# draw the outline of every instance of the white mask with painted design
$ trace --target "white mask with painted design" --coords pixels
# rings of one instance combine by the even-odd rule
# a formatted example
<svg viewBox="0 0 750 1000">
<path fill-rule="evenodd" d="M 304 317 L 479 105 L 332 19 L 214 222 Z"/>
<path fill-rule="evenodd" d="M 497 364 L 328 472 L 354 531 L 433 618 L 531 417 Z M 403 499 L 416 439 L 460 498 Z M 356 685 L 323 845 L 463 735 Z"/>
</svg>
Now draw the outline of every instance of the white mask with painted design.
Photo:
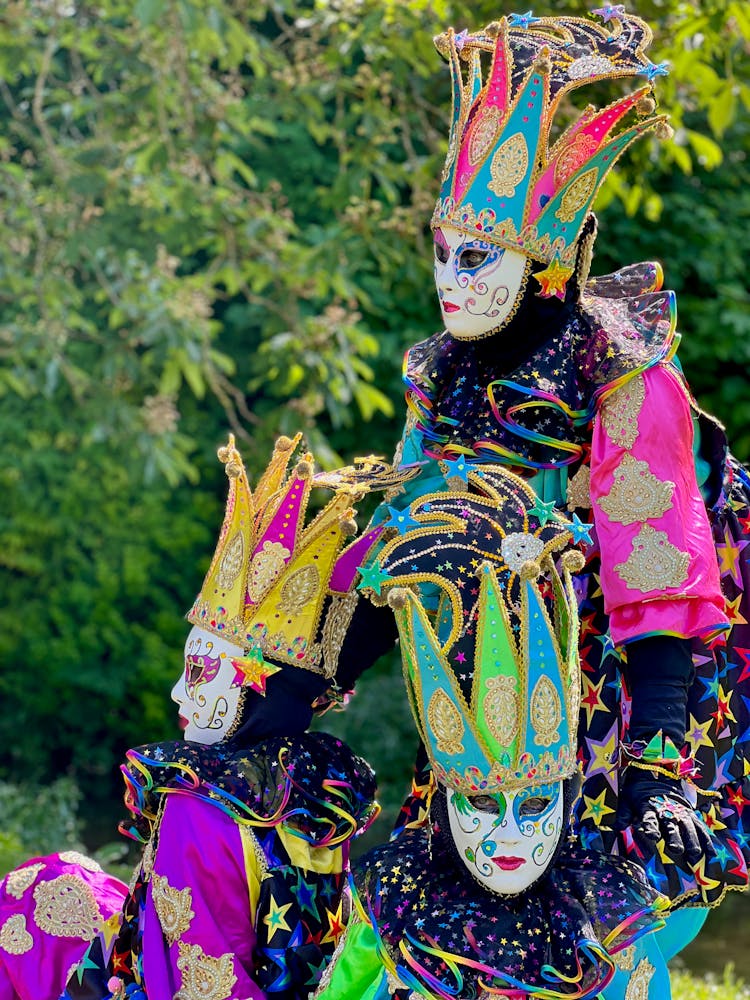
<svg viewBox="0 0 750 1000">
<path fill-rule="evenodd" d="M 467 797 L 450 789 L 446 790 L 450 832 L 462 861 L 473 877 L 491 891 L 500 894 L 517 894 L 527 889 L 542 876 L 550 865 L 564 828 L 564 798 L 560 781 L 521 790 Z"/>
<path fill-rule="evenodd" d="M 171 691 L 171 697 L 179 706 L 180 725 L 184 730 L 185 739 L 205 744 L 213 744 L 225 738 L 236 719 L 240 707 L 243 673 L 234 666 L 234 661 L 243 657 L 243 649 L 195 625 L 189 633 L 185 647 L 185 669 Z"/>
<path fill-rule="evenodd" d="M 449 226 L 445 226 L 434 230 L 434 273 L 444 324 L 449 333 L 457 339 L 479 339 L 500 328 L 514 313 L 517 301 L 524 292 L 530 261 L 525 255 L 467 235 Z"/>
</svg>

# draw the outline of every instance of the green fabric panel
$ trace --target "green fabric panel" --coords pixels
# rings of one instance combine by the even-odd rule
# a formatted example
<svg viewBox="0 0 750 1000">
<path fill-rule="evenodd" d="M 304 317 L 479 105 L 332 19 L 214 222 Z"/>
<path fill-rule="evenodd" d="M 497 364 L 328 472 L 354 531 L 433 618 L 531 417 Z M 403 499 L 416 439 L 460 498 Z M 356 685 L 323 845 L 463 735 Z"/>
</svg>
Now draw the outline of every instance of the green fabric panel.
<svg viewBox="0 0 750 1000">
<path fill-rule="evenodd" d="M 385 1000 L 389 997 L 385 970 L 378 957 L 375 933 L 369 923 L 352 923 L 347 927 L 344 949 L 335 962 L 328 985 L 318 995 L 327 1000 Z"/>
</svg>

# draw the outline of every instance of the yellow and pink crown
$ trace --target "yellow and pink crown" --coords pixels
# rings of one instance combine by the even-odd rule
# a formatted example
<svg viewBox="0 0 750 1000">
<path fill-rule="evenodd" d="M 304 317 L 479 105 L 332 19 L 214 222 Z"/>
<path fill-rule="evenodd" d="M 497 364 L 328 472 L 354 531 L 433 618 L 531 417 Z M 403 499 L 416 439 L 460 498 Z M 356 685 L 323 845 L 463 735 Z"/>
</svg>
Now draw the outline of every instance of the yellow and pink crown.
<svg viewBox="0 0 750 1000">
<path fill-rule="evenodd" d="M 651 63 L 644 53 L 653 38 L 648 25 L 616 4 L 597 9 L 605 24 L 578 17 L 534 17 L 531 13 L 506 17 L 475 34 L 449 29 L 435 39 L 436 48 L 451 64 L 453 107 L 448 153 L 432 226 L 448 225 L 477 238 L 518 251 L 549 266 L 537 275 L 543 296 L 562 296 L 575 267 L 576 243 L 601 184 L 619 156 L 637 139 L 655 128 L 658 134 L 670 134 L 665 115 L 653 115 L 652 79 L 666 73 L 666 65 Z M 606 79 L 646 77 L 646 85 L 600 110 L 590 104 L 550 147 L 550 133 L 561 100 L 575 90 Z M 640 119 L 613 135 L 615 129 L 632 110 Z M 485 81 L 482 57 L 492 61 Z"/>
</svg>

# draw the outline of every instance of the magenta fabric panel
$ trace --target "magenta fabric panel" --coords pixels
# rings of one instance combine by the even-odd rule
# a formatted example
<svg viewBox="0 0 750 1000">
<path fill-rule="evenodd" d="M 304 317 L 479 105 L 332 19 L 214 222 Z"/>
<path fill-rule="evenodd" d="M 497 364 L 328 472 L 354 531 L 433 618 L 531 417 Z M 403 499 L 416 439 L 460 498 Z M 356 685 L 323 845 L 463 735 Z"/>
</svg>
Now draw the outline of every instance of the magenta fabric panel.
<svg viewBox="0 0 750 1000">
<path fill-rule="evenodd" d="M 33 858 L 0 881 L 0 1000 L 56 1000 L 64 990 L 71 970 L 80 960 L 89 942 L 107 919 L 121 910 L 128 888 L 119 880 L 103 872 L 96 863 L 74 852 L 64 852 L 46 857 Z"/>
<path fill-rule="evenodd" d="M 237 822 L 216 807 L 194 796 L 171 794 L 168 798 L 161 823 L 153 873 L 167 881 L 171 890 L 189 890 L 188 925 L 172 944 L 166 939 L 154 905 L 154 877 L 149 885 L 143 924 L 144 976 L 148 993 L 155 998 L 174 996 L 202 955 L 221 961 L 221 969 L 228 969 L 227 981 L 236 978 L 230 992 L 223 994 L 228 1000 L 263 1000 L 265 995 L 252 980 L 255 936 L 241 839 Z"/>
<path fill-rule="evenodd" d="M 706 511 L 696 480 L 693 451 L 693 422 L 687 395 L 676 373 L 668 366 L 658 366 L 643 373 L 644 396 L 637 418 L 637 436 L 628 448 L 614 443 L 606 428 L 601 407 L 595 419 L 591 459 L 591 493 L 596 529 L 601 551 L 601 583 L 613 641 L 619 644 L 653 633 L 670 633 L 685 637 L 703 636 L 728 625 L 720 585 L 717 558 Z M 666 557 L 679 559 L 684 552 L 689 558 L 684 579 L 675 586 L 636 587 L 624 580 L 624 564 L 633 556 L 635 539 L 646 526 L 658 532 L 660 545 L 666 534 L 667 547 L 675 546 Z M 611 506 L 616 475 L 623 476 L 623 459 L 646 463 L 634 474 L 632 461 L 630 470 L 631 484 L 642 474 L 648 481 L 674 484 L 669 507 L 659 515 L 627 523 L 614 519 L 604 509 Z M 650 534 L 651 551 L 648 558 L 658 578 L 661 554 Z M 627 503 L 628 492 L 619 494 Z"/>
</svg>

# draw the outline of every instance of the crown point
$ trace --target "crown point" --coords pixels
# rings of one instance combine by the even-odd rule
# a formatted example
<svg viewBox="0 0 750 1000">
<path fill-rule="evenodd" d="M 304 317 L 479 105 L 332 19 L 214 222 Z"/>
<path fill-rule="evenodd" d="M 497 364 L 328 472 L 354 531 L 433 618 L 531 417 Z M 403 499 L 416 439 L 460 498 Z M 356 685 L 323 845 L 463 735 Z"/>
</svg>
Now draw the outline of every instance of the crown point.
<svg viewBox="0 0 750 1000">
<path fill-rule="evenodd" d="M 638 114 L 642 116 L 646 116 L 652 114 L 656 109 L 656 102 L 650 95 L 642 95 L 637 101 L 635 107 Z"/>
<path fill-rule="evenodd" d="M 584 567 L 586 561 L 583 553 L 577 550 L 569 550 L 562 555 L 561 561 L 564 568 L 571 573 L 576 573 L 581 571 Z"/>
<path fill-rule="evenodd" d="M 526 560 L 522 565 L 520 571 L 521 580 L 536 580 L 541 574 L 541 567 L 539 563 L 533 560 Z"/>
<path fill-rule="evenodd" d="M 407 592 L 406 588 L 397 588 L 389 589 L 387 596 L 388 604 L 394 611 L 403 609 L 407 602 Z"/>
<path fill-rule="evenodd" d="M 656 124 L 655 133 L 658 139 L 662 141 L 669 141 L 674 135 L 674 130 L 667 120 L 666 117 Z"/>
</svg>

